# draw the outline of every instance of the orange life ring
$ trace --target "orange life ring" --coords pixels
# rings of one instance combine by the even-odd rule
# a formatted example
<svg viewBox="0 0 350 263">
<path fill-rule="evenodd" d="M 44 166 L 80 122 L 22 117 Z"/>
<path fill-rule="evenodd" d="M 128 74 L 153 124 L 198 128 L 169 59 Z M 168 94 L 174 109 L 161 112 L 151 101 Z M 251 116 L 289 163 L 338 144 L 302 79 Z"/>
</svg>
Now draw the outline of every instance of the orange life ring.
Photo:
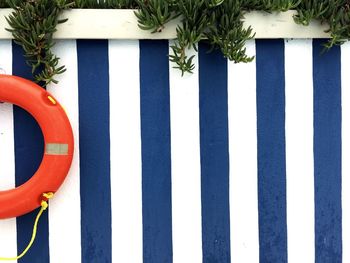
<svg viewBox="0 0 350 263">
<path fill-rule="evenodd" d="M 29 112 L 37 121 L 43 133 L 45 144 L 44 155 L 41 163 L 38 169 L 31 179 L 19 187 L 10 190 L 0 191 L 0 219 L 15 217 L 25 214 L 39 207 L 43 199 L 42 194 L 49 192 L 56 192 L 65 179 L 70 168 L 73 156 L 74 146 L 74 142 L 72 130 L 69 120 L 64 110 L 54 97 L 48 92 L 32 82 L 15 76 L 4 75 L 0 75 L 0 101 L 15 104 Z"/>
</svg>

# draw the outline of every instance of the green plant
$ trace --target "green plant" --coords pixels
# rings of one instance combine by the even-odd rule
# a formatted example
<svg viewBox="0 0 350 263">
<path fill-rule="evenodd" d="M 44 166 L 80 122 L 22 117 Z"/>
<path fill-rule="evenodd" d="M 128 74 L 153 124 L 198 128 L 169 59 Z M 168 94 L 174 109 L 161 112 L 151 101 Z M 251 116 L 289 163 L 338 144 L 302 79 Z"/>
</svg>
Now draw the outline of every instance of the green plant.
<svg viewBox="0 0 350 263">
<path fill-rule="evenodd" d="M 330 48 L 334 45 L 339 45 L 350 39 L 350 0 L 326 0 L 322 1 L 312 0 L 305 0 L 297 7 L 298 13 L 295 17 L 295 21 L 300 24 L 304 25 L 308 25 L 312 19 L 317 19 L 323 22 L 328 23 L 330 27 L 328 31 L 331 35 L 331 39 L 325 45 L 326 48 Z"/>
<path fill-rule="evenodd" d="M 65 66 L 58 66 L 59 58 L 52 53 L 51 49 L 54 45 L 53 38 L 53 34 L 56 30 L 57 24 L 65 22 L 65 20 L 59 20 L 58 16 L 59 16 L 61 10 L 68 8 L 71 4 L 64 0 L 7 0 L 8 3 L 14 10 L 7 20 L 11 28 L 7 30 L 13 34 L 14 40 L 17 44 L 21 45 L 24 50 L 28 65 L 32 67 L 32 72 L 36 81 L 42 83 L 44 86 L 52 82 L 57 84 L 57 82 L 54 78 L 55 75 L 63 73 L 65 70 Z"/>
<path fill-rule="evenodd" d="M 8 5 L 5 0 L 0 0 L 0 8 L 8 7 Z"/>
<path fill-rule="evenodd" d="M 152 30 L 152 33 L 158 32 L 162 32 L 166 23 L 175 18 L 179 15 L 174 8 L 176 5 L 170 0 L 150 0 L 144 1 L 140 0 L 136 0 L 138 6 L 141 11 L 139 12 L 135 12 L 135 14 L 138 19 L 140 28 L 144 30 Z"/>
<path fill-rule="evenodd" d="M 225 57 L 236 62 L 250 62 L 253 58 L 246 55 L 245 42 L 254 37 L 254 32 L 251 27 L 245 28 L 243 25 L 244 15 L 251 10 L 257 10 L 269 12 L 279 12 L 295 9 L 299 12 L 295 17 L 295 22 L 304 25 L 308 25 L 311 19 L 316 19 L 323 23 L 328 23 L 330 26 L 329 31 L 331 35 L 331 39 L 324 45 L 327 49 L 335 45 L 341 44 L 350 39 L 350 0 L 206 0 L 180 0 L 176 1 L 168 0 L 138 0 L 140 8 L 136 13 L 141 28 L 155 32 L 159 32 L 164 28 L 166 23 L 171 20 L 180 15 L 182 18 L 181 23 L 177 28 L 177 38 L 175 43 L 172 47 L 173 53 L 170 58 L 183 73 L 192 71 L 194 67 L 192 61 L 194 56 L 188 57 L 185 52 L 191 48 L 196 49 L 196 45 L 199 41 L 204 40 L 210 44 L 212 49 L 220 49 Z"/>
<path fill-rule="evenodd" d="M 75 0 L 74 3 L 74 7 L 79 8 L 86 8 L 111 9 L 115 9 L 132 8 L 136 8 L 136 1 L 134 0 L 107 0 L 103 1 L 93 0 Z"/>
</svg>

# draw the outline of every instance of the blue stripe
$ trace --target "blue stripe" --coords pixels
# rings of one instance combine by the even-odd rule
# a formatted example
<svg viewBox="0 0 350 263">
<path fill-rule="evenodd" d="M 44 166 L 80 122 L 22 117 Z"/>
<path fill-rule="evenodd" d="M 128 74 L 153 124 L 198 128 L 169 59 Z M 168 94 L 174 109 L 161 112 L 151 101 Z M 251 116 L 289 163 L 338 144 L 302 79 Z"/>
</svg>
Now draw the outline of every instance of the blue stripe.
<svg viewBox="0 0 350 263">
<path fill-rule="evenodd" d="M 142 162 L 143 230 L 143 253 L 144 263 L 167 263 L 172 262 L 172 232 L 171 209 L 171 174 L 170 141 L 170 108 L 169 85 L 168 46 L 168 41 L 140 41 L 140 46 L 141 108 Z"/>
<path fill-rule="evenodd" d="M 283 40 L 256 40 L 257 89 L 257 116 L 258 148 L 258 195 L 259 217 L 260 261 L 262 263 L 280 262 L 279 263 L 287 262 L 287 237 L 286 214 L 286 177 L 285 142 L 285 89 L 284 58 L 284 44 Z"/>
<path fill-rule="evenodd" d="M 24 110 L 14 105 L 14 129 L 15 155 L 16 187 L 28 181 L 36 171 L 42 160 L 44 146 L 43 137 L 41 130 L 34 118 Z M 32 262 L 40 263 L 49 262 L 48 214 L 44 213 L 40 221 L 36 240 L 33 246 L 21 261 L 24 263 L 34 263 Z M 18 253 L 21 253 L 28 243 L 30 239 L 35 218 L 38 212 L 37 210 L 22 217 L 17 217 L 17 245 Z M 13 43 L 13 75 L 21 76 L 28 79 L 32 79 L 31 68 L 26 65 L 25 60 L 23 56 L 23 52 L 21 47 Z"/>
<path fill-rule="evenodd" d="M 313 68 L 314 90 L 314 129 L 315 195 L 315 243 L 316 262 L 323 263 L 334 263 L 342 261 L 342 227 L 341 222 L 342 218 L 341 205 L 341 68 L 340 47 L 334 47 L 329 51 L 321 55 L 323 40 L 315 40 L 313 46 Z"/>
<path fill-rule="evenodd" d="M 110 171 L 110 148 L 109 125 L 109 75 L 108 52 L 108 40 L 102 40 L 88 41 L 86 40 L 77 40 L 78 60 L 79 104 L 79 124 L 80 146 L 80 166 L 81 218 L 82 256 L 82 262 L 92 263 L 93 262 L 112 262 L 111 249 L 111 204 Z"/>
<path fill-rule="evenodd" d="M 204 44 L 199 44 L 199 74 L 200 92 L 199 96 L 200 104 L 200 143 L 201 165 L 202 216 L 203 252 L 203 263 L 210 263 L 214 262 L 223 263 L 230 262 L 230 245 L 229 190 L 229 164 L 228 141 L 228 108 L 227 85 L 227 61 L 218 50 L 208 54 L 209 47 Z"/>
</svg>

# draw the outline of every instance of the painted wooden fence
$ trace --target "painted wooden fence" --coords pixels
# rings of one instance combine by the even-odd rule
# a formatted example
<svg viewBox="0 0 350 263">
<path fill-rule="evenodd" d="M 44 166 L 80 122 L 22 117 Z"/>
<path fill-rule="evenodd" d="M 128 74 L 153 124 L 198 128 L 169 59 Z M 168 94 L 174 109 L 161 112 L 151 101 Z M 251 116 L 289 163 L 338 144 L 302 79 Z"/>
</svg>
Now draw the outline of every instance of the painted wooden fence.
<svg viewBox="0 0 350 263">
<path fill-rule="evenodd" d="M 257 56 L 253 63 L 235 64 L 223 59 L 219 52 L 207 53 L 208 47 L 201 43 L 194 73 L 183 78 L 168 62 L 169 42 L 164 40 L 66 40 L 58 42 L 55 51 L 67 67 L 67 72 L 59 78 L 59 85 L 47 87 L 65 107 L 69 116 L 75 133 L 76 151 L 71 171 L 63 186 L 50 203 L 49 211 L 40 223 L 38 237 L 33 248 L 21 262 L 30 263 L 102 263 L 106 262 L 125 263 L 258 263 L 321 263 L 350 262 L 350 43 L 321 55 L 321 40 L 256 40 L 248 43 L 248 53 Z M 43 145 L 41 132 L 33 118 L 16 106 L 0 104 L 0 190 L 8 189 L 21 184 L 31 177 L 41 160 Z M 35 212 L 22 217 L 0 221 L 0 256 L 12 256 L 21 251 L 30 238 Z M 0 68 L 7 73 L 30 78 L 30 70 L 25 64 L 21 49 L 9 40 L 0 40 Z"/>
</svg>

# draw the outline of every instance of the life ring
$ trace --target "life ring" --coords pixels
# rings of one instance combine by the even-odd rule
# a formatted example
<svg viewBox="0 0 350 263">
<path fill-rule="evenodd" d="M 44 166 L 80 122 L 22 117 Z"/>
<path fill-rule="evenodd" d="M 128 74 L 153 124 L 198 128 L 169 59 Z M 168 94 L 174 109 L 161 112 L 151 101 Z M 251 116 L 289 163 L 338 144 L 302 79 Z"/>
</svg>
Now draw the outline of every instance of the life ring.
<svg viewBox="0 0 350 263">
<path fill-rule="evenodd" d="M 74 146 L 74 142 L 72 130 L 69 120 L 64 110 L 54 97 L 44 89 L 32 82 L 19 77 L 6 75 L 0 75 L 0 101 L 14 104 L 24 109 L 32 115 L 38 123 L 42 131 L 44 139 L 45 145 L 44 153 L 41 164 L 36 172 L 27 182 L 22 185 L 10 190 L 0 191 L 0 219 L 10 218 L 20 216 L 38 208 L 43 200 L 43 193 L 52 192 L 56 192 L 63 182 L 67 175 L 70 168 L 73 156 Z"/>
</svg>

